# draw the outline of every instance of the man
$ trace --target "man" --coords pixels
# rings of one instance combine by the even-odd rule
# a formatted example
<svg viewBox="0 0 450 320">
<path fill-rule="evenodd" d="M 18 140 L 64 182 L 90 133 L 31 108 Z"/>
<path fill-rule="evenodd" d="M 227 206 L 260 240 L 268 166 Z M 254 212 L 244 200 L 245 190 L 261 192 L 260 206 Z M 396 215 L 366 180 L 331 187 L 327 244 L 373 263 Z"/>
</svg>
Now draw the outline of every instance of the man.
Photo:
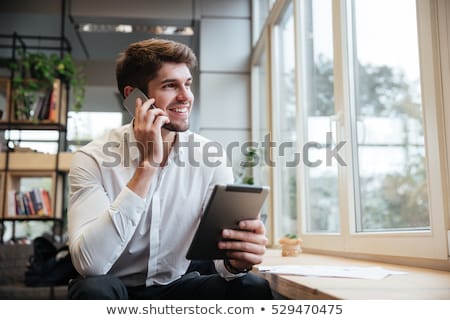
<svg viewBox="0 0 450 320">
<path fill-rule="evenodd" d="M 247 272 L 253 265 L 261 263 L 267 241 L 264 224 L 258 220 L 248 220 L 240 222 L 240 230 L 223 230 L 223 241 L 219 242 L 219 248 L 227 250 L 227 259 L 200 263 L 187 261 L 185 256 L 207 201 L 215 184 L 233 183 L 233 176 L 224 156 L 217 156 L 218 166 L 206 166 L 202 160 L 208 140 L 189 131 L 189 117 L 193 104 L 191 69 L 196 66 L 196 58 L 191 49 L 180 43 L 165 40 L 151 39 L 131 44 L 118 60 L 116 70 L 118 89 L 125 98 L 135 88 L 139 88 L 150 98 L 145 102 L 138 98 L 135 102 L 135 114 L 132 123 L 113 130 L 88 144 L 75 154 L 69 175 L 71 191 L 68 215 L 69 231 L 69 245 L 74 265 L 81 276 L 69 284 L 69 299 L 271 299 L 271 291 L 265 280 Z"/>
</svg>

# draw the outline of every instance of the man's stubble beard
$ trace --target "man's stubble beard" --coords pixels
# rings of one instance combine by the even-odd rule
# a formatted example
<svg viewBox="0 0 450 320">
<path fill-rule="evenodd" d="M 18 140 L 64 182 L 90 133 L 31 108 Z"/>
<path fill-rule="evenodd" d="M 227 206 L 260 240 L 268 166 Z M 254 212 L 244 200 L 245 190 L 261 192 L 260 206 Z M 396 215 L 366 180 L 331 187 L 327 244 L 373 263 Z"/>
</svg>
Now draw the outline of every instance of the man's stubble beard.
<svg viewBox="0 0 450 320">
<path fill-rule="evenodd" d="M 188 130 L 190 126 L 190 122 L 188 120 L 187 123 L 183 125 L 169 123 L 164 125 L 163 128 L 164 128 L 170 131 L 175 132 L 184 132 Z"/>
</svg>

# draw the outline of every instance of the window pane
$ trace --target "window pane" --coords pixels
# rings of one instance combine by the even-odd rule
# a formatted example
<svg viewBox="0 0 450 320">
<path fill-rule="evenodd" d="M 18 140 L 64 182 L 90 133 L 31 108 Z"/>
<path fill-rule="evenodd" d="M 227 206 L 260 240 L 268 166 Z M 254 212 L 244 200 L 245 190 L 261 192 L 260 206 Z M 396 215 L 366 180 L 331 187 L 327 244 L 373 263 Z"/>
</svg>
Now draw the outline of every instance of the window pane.
<svg viewBox="0 0 450 320">
<path fill-rule="evenodd" d="M 353 12 L 355 41 L 355 84 L 356 94 L 354 116 L 356 139 L 355 168 L 357 172 L 355 181 L 358 214 L 356 218 L 358 231 L 376 231 L 411 228 L 428 228 L 429 224 L 425 161 L 424 134 L 422 117 L 416 11 L 415 0 L 400 0 L 396 1 L 384 0 L 374 1 L 354 0 Z"/>
<path fill-rule="evenodd" d="M 332 13 L 332 0 L 310 0 L 301 2 L 303 7 L 301 19 L 302 33 L 302 87 L 302 103 L 303 115 L 302 119 L 303 127 L 304 145 L 310 145 L 307 154 L 303 151 L 304 178 L 306 218 L 306 232 L 323 232 L 332 233 L 339 232 L 340 227 L 339 214 L 337 162 L 333 160 L 330 165 L 326 162 L 326 148 L 332 148 L 335 143 L 334 120 L 335 113 L 334 109 L 333 62 Z"/>
<path fill-rule="evenodd" d="M 69 149 L 72 151 L 81 145 L 97 137 L 111 129 L 120 127 L 122 124 L 122 112 L 75 112 L 71 111 L 68 115 L 68 122 L 67 141 L 78 144 L 76 145 L 71 145 Z"/>
<path fill-rule="evenodd" d="M 34 151 L 55 154 L 58 150 L 58 141 L 60 133 L 56 131 L 46 130 L 6 130 L 3 132 L 2 143 L 9 139 L 10 140 L 9 145 L 10 148 L 16 148 L 18 147 L 25 149 L 21 151 L 26 151 L 26 148 L 29 148 L 29 151 Z"/>
<path fill-rule="evenodd" d="M 277 127 L 278 135 L 278 156 L 275 169 L 279 180 L 278 186 L 279 186 L 277 210 L 280 213 L 277 228 L 277 238 L 281 237 L 287 234 L 297 234 L 297 201 L 296 170 L 299 165 L 295 160 L 296 140 L 296 108 L 295 55 L 293 7 L 291 3 L 276 28 L 278 41 L 276 57 L 278 61 L 276 63 L 278 76 L 277 81 L 279 96 L 276 108 L 278 111 Z"/>
</svg>

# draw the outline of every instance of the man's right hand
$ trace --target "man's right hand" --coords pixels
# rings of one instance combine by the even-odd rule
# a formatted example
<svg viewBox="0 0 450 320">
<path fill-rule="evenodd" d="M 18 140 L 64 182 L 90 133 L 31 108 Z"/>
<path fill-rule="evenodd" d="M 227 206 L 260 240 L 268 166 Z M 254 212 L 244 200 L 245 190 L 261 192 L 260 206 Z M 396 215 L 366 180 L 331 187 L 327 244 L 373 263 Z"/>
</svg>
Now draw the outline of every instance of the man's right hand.
<svg viewBox="0 0 450 320">
<path fill-rule="evenodd" d="M 135 118 L 133 125 L 133 129 L 140 153 L 140 160 L 135 172 L 127 185 L 130 189 L 142 198 L 146 197 L 157 168 L 161 165 L 164 160 L 164 156 L 163 141 L 161 129 L 163 125 L 169 122 L 169 118 L 166 116 L 165 112 L 157 108 L 151 109 L 151 105 L 156 101 L 154 99 L 150 99 L 143 103 L 141 99 L 137 97 L 136 102 Z"/>
<path fill-rule="evenodd" d="M 165 112 L 158 108 L 151 108 L 151 105 L 156 101 L 152 98 L 142 103 L 141 99 L 137 97 L 136 102 L 135 116 L 133 129 L 135 137 L 137 141 L 141 157 L 140 161 L 140 165 L 149 165 L 153 167 L 159 167 L 164 159 L 163 144 L 162 131 L 161 133 L 162 126 L 170 122 L 170 121 Z"/>
</svg>

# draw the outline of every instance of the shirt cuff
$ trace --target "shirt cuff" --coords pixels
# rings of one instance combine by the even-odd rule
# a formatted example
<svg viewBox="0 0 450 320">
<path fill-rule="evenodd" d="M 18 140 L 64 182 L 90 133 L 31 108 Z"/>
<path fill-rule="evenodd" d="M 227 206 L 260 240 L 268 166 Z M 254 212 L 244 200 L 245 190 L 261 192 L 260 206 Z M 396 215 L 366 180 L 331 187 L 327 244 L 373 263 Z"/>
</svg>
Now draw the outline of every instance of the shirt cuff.
<svg viewBox="0 0 450 320">
<path fill-rule="evenodd" d="M 231 280 L 245 276 L 248 273 L 243 273 L 235 274 L 228 271 L 224 265 L 224 260 L 214 260 L 215 267 L 218 274 L 227 281 L 231 281 Z"/>
</svg>

